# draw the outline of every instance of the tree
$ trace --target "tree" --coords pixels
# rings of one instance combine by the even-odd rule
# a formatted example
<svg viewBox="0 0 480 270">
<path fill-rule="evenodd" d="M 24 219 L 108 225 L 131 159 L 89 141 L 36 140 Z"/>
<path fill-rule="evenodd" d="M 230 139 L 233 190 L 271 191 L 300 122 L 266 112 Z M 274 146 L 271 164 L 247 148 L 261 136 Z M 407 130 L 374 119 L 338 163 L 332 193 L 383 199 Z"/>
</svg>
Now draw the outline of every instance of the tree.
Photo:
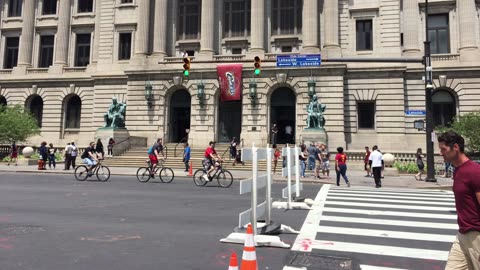
<svg viewBox="0 0 480 270">
<path fill-rule="evenodd" d="M 466 147 L 466 151 L 470 154 L 478 154 L 480 151 L 480 112 L 471 112 L 473 113 L 468 113 L 458 117 L 458 119 L 454 120 L 450 127 L 447 128 L 443 127 L 439 130 L 443 132 L 448 130 L 452 130 L 463 136 L 465 140 Z"/>
<path fill-rule="evenodd" d="M 27 138 L 34 135 L 40 134 L 40 130 L 38 126 L 37 121 L 31 113 L 25 111 L 23 107 L 19 105 L 7 106 L 0 105 L 0 143 L 10 143 L 13 141 L 21 142 L 26 141 Z"/>
</svg>

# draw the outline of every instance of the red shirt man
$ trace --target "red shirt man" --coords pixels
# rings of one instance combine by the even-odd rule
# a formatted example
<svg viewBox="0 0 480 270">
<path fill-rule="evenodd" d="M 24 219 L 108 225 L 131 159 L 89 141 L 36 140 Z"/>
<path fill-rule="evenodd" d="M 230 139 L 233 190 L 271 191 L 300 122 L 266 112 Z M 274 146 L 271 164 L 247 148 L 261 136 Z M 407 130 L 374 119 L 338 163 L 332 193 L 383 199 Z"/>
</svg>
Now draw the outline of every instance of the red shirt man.
<svg viewBox="0 0 480 270">
<path fill-rule="evenodd" d="M 455 198 L 455 203 L 458 217 L 457 220 L 459 227 L 459 231 L 450 251 L 445 270 L 462 269 L 468 270 L 471 269 L 479 269 L 480 263 L 480 166 L 468 158 L 464 152 L 464 139 L 458 134 L 452 131 L 448 131 L 438 137 L 439 146 L 441 154 L 447 162 L 451 162 L 455 168 L 453 190 Z"/>
</svg>

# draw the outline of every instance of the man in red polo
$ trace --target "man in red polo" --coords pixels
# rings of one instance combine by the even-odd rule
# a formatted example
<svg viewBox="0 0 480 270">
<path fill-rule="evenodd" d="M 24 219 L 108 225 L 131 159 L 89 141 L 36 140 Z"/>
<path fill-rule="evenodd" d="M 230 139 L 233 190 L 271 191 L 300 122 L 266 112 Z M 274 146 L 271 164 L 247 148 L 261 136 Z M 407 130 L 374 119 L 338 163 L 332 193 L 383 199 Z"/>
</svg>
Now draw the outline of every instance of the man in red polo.
<svg viewBox="0 0 480 270">
<path fill-rule="evenodd" d="M 455 168 L 453 177 L 454 181 L 453 186 L 453 190 L 455 198 L 455 202 L 458 218 L 459 231 L 450 251 L 446 268 L 446 270 L 480 270 L 480 165 L 470 160 L 464 153 L 464 139 L 458 134 L 452 131 L 448 131 L 438 137 L 440 152 L 445 161 L 452 163 Z"/>
</svg>

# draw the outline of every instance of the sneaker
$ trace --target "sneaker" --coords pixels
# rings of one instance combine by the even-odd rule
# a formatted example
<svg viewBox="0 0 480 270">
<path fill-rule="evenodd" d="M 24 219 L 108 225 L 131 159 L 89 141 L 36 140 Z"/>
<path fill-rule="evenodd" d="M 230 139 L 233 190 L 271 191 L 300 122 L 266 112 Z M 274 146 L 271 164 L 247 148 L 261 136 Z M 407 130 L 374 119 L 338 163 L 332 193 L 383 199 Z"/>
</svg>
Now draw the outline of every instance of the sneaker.
<svg viewBox="0 0 480 270">
<path fill-rule="evenodd" d="M 350 187 L 350 182 L 347 182 L 347 186 Z"/>
<path fill-rule="evenodd" d="M 88 174 L 87 172 L 87 177 L 89 177 L 93 176 L 93 174 L 89 172 Z"/>
<path fill-rule="evenodd" d="M 205 174 L 202 176 L 204 180 L 209 182 L 210 181 L 208 176 L 209 175 Z"/>
</svg>

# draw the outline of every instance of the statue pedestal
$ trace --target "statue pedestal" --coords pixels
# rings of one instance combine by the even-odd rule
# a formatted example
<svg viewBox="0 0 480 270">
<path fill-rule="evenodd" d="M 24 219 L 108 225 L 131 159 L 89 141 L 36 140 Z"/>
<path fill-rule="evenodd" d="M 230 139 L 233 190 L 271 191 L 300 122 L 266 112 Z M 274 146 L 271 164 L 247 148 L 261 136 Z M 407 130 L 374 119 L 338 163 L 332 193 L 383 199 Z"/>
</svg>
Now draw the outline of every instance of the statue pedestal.
<svg viewBox="0 0 480 270">
<path fill-rule="evenodd" d="M 113 156 L 116 156 L 122 154 L 130 147 L 129 134 L 128 130 L 125 128 L 100 128 L 96 130 L 95 138 L 95 142 L 100 138 L 104 147 L 105 154 L 107 154 L 108 148 L 108 142 L 110 138 L 114 139 L 116 144 L 113 147 Z"/>
<path fill-rule="evenodd" d="M 328 138 L 325 129 L 317 128 L 307 128 L 302 130 L 298 136 L 301 136 L 302 141 L 303 140 L 304 144 L 308 146 L 311 143 L 317 143 L 322 144 L 322 143 L 328 146 Z"/>
</svg>

